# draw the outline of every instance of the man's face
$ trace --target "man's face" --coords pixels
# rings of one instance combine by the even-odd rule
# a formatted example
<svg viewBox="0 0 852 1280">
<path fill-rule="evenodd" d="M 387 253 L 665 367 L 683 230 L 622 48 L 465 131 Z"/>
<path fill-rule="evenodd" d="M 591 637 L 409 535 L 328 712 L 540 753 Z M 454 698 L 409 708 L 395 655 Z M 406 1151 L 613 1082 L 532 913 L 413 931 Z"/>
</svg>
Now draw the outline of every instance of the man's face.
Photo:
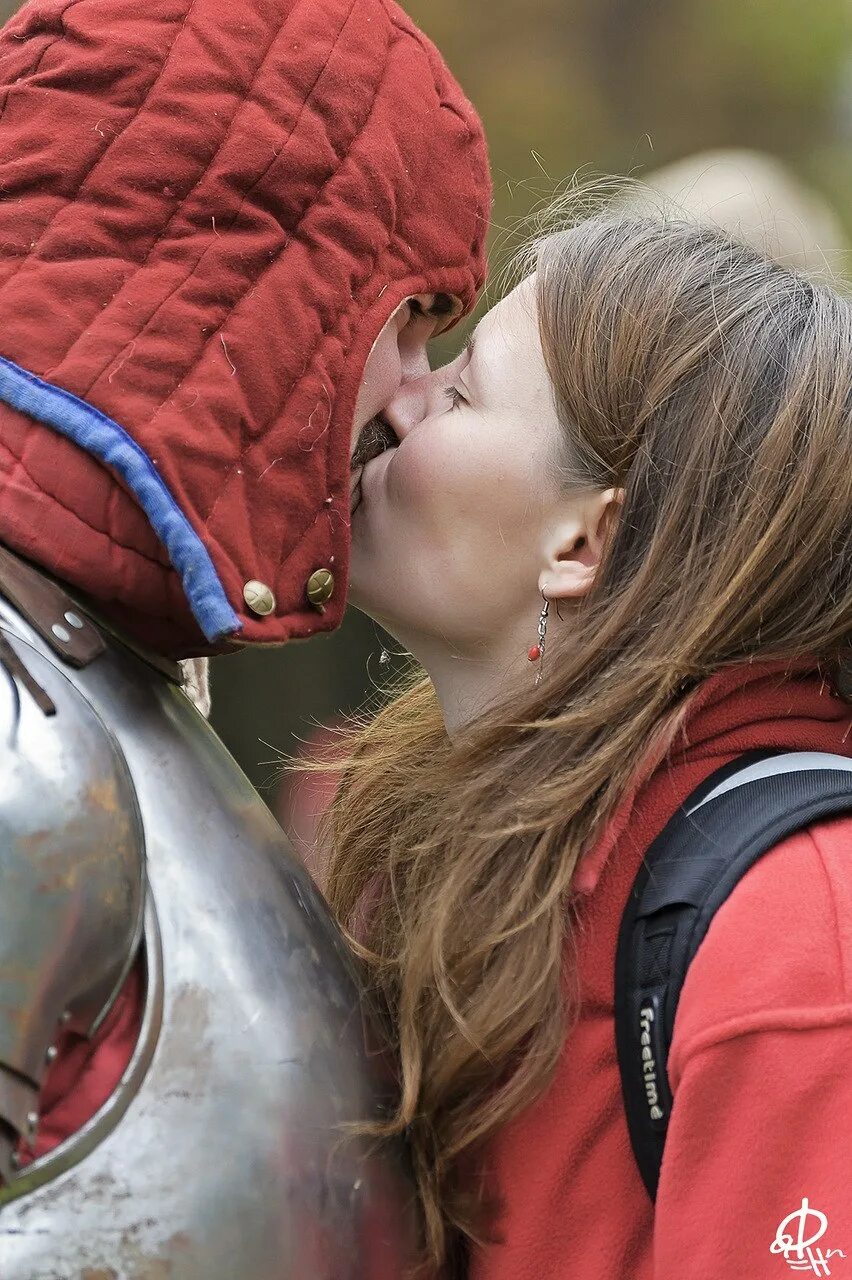
<svg viewBox="0 0 852 1280">
<path fill-rule="evenodd" d="M 421 377 L 430 371 L 426 350 L 427 342 L 450 321 L 458 309 L 454 300 L 443 294 L 421 294 L 404 301 L 391 316 L 376 339 L 367 360 L 355 407 L 351 440 L 351 454 L 354 455 L 364 428 L 373 423 L 377 416 L 396 394 L 403 383 Z"/>
</svg>

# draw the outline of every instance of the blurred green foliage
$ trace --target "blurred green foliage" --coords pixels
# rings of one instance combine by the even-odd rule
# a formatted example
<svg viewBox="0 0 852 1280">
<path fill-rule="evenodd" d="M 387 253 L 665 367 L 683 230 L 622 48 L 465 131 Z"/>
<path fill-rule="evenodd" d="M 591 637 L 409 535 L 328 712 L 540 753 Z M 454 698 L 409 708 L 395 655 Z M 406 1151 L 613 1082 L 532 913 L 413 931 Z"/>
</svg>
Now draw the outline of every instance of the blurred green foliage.
<svg viewBox="0 0 852 1280">
<path fill-rule="evenodd" d="M 728 146 L 761 148 L 793 162 L 806 159 L 816 138 L 829 139 L 836 129 L 838 85 L 849 65 L 852 8 L 843 0 L 643 0 L 500 0 L 411 0 L 407 9 L 441 49 L 486 121 L 497 188 L 496 217 L 498 223 L 523 212 L 525 184 L 543 177 L 532 152 L 556 179 L 588 166 L 597 171 L 622 172 L 660 165 L 694 151 Z"/>
</svg>

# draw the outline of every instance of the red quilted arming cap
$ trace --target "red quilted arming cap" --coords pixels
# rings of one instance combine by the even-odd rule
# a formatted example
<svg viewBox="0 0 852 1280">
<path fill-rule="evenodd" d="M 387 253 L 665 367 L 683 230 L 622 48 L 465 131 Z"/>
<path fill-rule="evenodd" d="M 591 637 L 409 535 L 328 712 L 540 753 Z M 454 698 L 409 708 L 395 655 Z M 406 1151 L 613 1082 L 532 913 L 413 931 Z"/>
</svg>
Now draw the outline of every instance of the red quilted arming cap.
<svg viewBox="0 0 852 1280">
<path fill-rule="evenodd" d="M 349 547 L 349 443 L 355 399 L 370 347 L 392 312 L 410 294 L 443 291 L 470 309 L 483 280 L 490 186 L 481 124 L 435 49 L 391 0 L 43 0 L 25 5 L 0 36 L 0 539 L 89 595 L 138 638 L 178 657 L 244 642 L 280 642 L 338 626 L 345 602 Z M 335 586 L 322 614 L 308 601 L 307 584 L 317 570 L 329 570 Z M 252 579 L 271 588 L 276 603 L 267 617 L 248 609 L 243 590 Z"/>
</svg>

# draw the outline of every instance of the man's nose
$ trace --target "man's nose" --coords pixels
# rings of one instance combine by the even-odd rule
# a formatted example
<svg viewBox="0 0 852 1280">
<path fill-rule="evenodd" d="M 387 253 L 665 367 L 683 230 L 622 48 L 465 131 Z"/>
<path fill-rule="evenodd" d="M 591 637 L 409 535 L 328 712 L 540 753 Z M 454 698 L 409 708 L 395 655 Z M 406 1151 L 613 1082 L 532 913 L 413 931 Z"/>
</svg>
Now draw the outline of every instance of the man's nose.
<svg viewBox="0 0 852 1280">
<path fill-rule="evenodd" d="M 400 343 L 400 359 L 402 379 L 403 383 L 420 379 L 430 372 L 430 367 L 425 342 L 418 343 L 404 346 Z"/>
</svg>

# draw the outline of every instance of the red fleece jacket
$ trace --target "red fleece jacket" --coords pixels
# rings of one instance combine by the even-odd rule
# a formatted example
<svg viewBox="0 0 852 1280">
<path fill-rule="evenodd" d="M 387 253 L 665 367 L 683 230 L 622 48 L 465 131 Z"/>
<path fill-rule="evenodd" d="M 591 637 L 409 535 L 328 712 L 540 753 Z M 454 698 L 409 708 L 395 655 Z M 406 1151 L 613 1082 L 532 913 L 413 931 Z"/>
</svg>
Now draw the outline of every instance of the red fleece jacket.
<svg viewBox="0 0 852 1280">
<path fill-rule="evenodd" d="M 749 748 L 788 747 L 852 754 L 852 712 L 816 674 L 805 671 L 786 681 L 780 667 L 766 666 L 724 673 L 707 683 L 686 724 L 686 738 L 623 803 L 604 837 L 578 868 L 580 1009 L 551 1088 L 537 1103 L 505 1129 L 491 1145 L 486 1163 L 504 1203 L 497 1230 L 503 1242 L 474 1252 L 470 1280 L 782 1280 L 792 1270 L 783 1256 L 769 1250 L 783 1220 L 804 1201 L 827 1217 L 827 1227 L 813 1250 L 839 1250 L 817 1274 L 852 1277 L 852 1071 L 852 818 L 830 821 L 781 843 L 750 870 L 718 913 L 687 976 L 676 1020 L 670 1065 L 675 1101 L 655 1208 L 651 1203 L 633 1160 L 621 1099 L 613 1020 L 614 955 L 622 910 L 644 852 L 680 803 L 712 771 Z M 820 1224 L 810 1216 L 805 1241 Z M 797 1220 L 785 1229 L 798 1241 Z"/>
<path fill-rule="evenodd" d="M 732 1276 L 776 1280 L 790 1271 L 784 1258 L 769 1251 L 779 1226 L 805 1199 L 829 1221 L 815 1249 L 844 1251 L 827 1260 L 831 1275 L 852 1277 L 852 1207 L 848 1194 L 852 1118 L 852 817 L 831 821 L 781 843 L 750 870 L 718 913 L 689 972 L 676 1019 L 670 1066 L 675 1101 L 656 1207 L 652 1207 L 632 1157 L 621 1098 L 613 1022 L 614 954 L 621 913 L 643 854 L 677 807 L 703 778 L 746 749 L 783 746 L 852 754 L 852 711 L 806 663 L 789 679 L 778 664 L 726 672 L 706 683 L 687 720 L 685 738 L 626 797 L 604 836 L 578 867 L 580 1011 L 551 1088 L 492 1143 L 486 1163 L 504 1204 L 497 1230 L 503 1242 L 473 1253 L 469 1280 L 719 1280 Z M 133 1042 L 135 988 L 93 1046 L 66 1045 L 48 1080 L 40 1150 L 54 1144 L 84 1121 L 112 1087 Z"/>
</svg>

